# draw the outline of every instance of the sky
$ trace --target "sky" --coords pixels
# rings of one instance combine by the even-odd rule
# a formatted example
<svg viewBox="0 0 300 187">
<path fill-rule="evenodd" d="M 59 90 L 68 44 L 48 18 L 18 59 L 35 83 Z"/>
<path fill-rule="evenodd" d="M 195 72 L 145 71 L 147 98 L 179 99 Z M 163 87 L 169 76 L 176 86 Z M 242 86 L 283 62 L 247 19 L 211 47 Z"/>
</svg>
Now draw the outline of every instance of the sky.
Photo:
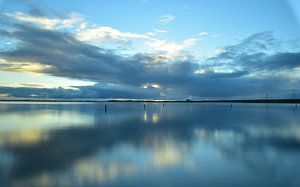
<svg viewBox="0 0 300 187">
<path fill-rule="evenodd" d="M 181 99 L 264 98 L 267 94 L 272 98 L 289 98 L 293 95 L 300 98 L 300 11 L 300 0 L 209 0 L 180 0 L 176 1 L 166 0 L 113 0 L 109 1 L 93 0 L 86 1 L 82 0 L 0 0 L 0 98 L 88 98 Z"/>
</svg>

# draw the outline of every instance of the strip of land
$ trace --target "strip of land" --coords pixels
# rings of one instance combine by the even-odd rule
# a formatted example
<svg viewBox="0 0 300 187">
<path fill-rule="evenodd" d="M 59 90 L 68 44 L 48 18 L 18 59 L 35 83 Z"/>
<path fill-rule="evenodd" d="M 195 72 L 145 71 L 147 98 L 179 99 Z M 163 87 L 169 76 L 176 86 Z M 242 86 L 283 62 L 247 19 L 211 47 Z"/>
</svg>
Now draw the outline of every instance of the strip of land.
<svg viewBox="0 0 300 187">
<path fill-rule="evenodd" d="M 289 104 L 296 104 L 300 103 L 300 99 L 243 99 L 213 100 L 162 100 L 132 99 L 107 99 L 109 100 L 101 99 L 51 99 L 0 99 L 0 102 L 153 102 L 174 103 L 268 103 Z"/>
</svg>

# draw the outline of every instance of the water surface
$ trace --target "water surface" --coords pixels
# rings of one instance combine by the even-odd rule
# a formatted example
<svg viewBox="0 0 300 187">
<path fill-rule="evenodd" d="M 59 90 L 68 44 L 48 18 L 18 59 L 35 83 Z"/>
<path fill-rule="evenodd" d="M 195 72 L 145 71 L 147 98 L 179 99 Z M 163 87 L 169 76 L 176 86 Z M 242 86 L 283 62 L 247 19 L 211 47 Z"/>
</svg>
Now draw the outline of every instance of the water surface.
<svg viewBox="0 0 300 187">
<path fill-rule="evenodd" d="M 257 104 L 234 104 L 231 108 L 230 104 L 167 103 L 147 103 L 144 110 L 144 103 L 9 103 L 1 102 L 0 107 L 0 186 L 29 186 L 112 186 L 140 186 L 150 187 L 157 186 L 170 186 L 175 187 L 192 186 L 237 186 L 262 187 L 269 186 L 296 187 L 300 186 L 300 108 L 293 105 Z M 109 107 L 104 111 L 105 104 Z"/>
</svg>

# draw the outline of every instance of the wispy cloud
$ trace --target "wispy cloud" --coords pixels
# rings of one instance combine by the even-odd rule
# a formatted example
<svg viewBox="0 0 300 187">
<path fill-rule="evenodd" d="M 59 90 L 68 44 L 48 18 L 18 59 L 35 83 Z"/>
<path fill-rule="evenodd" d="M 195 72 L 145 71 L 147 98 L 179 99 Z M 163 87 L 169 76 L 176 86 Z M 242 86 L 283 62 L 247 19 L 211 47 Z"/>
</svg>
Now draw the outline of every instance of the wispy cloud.
<svg viewBox="0 0 300 187">
<path fill-rule="evenodd" d="M 161 20 L 160 18 L 159 22 L 165 24 L 172 22 L 176 17 L 172 15 L 168 14 L 169 15 L 165 15 L 161 16 Z"/>
<path fill-rule="evenodd" d="M 151 31 L 146 33 L 146 35 L 154 37 L 158 35 L 164 34 L 168 32 L 167 30 L 159 29 L 154 29 Z"/>
<path fill-rule="evenodd" d="M 70 13 L 67 18 L 50 18 L 39 15 L 33 15 L 27 14 L 20 12 L 16 12 L 14 13 L 5 13 L 4 15 L 8 17 L 12 18 L 19 21 L 27 22 L 40 25 L 44 28 L 49 29 L 60 29 L 69 28 L 75 25 L 76 24 L 83 24 L 81 23 L 85 20 L 84 19 L 80 14 L 76 13 Z"/>
<path fill-rule="evenodd" d="M 140 39 L 144 38 L 144 39 L 148 37 L 147 35 L 134 33 L 126 32 L 122 32 L 116 29 L 110 27 L 104 26 L 96 26 L 98 27 L 86 28 L 85 28 L 81 30 L 76 34 L 76 38 L 82 41 L 90 42 L 95 43 L 99 43 L 103 42 L 107 40 L 113 40 L 119 42 L 129 42 L 130 39 Z"/>
<path fill-rule="evenodd" d="M 201 32 L 196 35 L 202 36 L 204 36 L 208 35 L 208 32 Z"/>
<path fill-rule="evenodd" d="M 167 30 L 159 29 L 153 29 L 154 32 L 161 33 L 167 33 Z"/>
</svg>

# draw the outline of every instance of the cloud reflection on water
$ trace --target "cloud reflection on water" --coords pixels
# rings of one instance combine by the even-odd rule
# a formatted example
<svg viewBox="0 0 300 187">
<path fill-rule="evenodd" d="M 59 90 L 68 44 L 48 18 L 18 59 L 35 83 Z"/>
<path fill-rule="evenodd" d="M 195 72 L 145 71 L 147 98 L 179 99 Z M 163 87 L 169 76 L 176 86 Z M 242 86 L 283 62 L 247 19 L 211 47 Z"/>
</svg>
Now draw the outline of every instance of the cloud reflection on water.
<svg viewBox="0 0 300 187">
<path fill-rule="evenodd" d="M 66 125 L 59 129 L 55 123 L 53 128 L 43 128 L 43 123 L 48 124 L 44 121 L 37 121 L 42 130 L 31 129 L 21 130 L 7 131 L 1 134 L 0 160 L 11 158 L 13 163 L 6 165 L 4 161 L 0 161 L 0 178 L 7 186 L 24 184 L 26 186 L 51 186 L 55 185 L 74 186 L 81 186 L 102 184 L 108 186 L 123 186 L 125 181 L 130 185 L 144 185 L 149 186 L 160 184 L 176 186 L 184 185 L 195 186 L 200 184 L 220 186 L 220 184 L 249 186 L 254 185 L 260 186 L 269 185 L 282 186 L 294 183 L 299 184 L 296 180 L 299 163 L 300 146 L 299 131 L 300 110 L 296 115 L 292 113 L 291 106 L 279 105 L 272 105 L 267 111 L 263 105 L 236 105 L 232 109 L 226 105 L 169 104 L 164 108 L 158 104 L 148 105 L 145 111 L 140 103 L 131 104 L 115 103 L 109 105 L 109 112 L 104 114 L 102 104 L 80 104 L 66 105 L 62 104 L 50 105 L 45 104 L 40 106 L 5 104 L 10 106 L 0 108 L 2 115 L 26 115 L 33 118 L 44 112 L 70 112 L 79 119 L 89 119 L 81 125 Z M 234 173 L 240 177 L 226 180 Z M 214 180 L 207 172 L 213 174 L 219 180 Z M 278 179 L 270 180 L 275 175 Z"/>
</svg>

